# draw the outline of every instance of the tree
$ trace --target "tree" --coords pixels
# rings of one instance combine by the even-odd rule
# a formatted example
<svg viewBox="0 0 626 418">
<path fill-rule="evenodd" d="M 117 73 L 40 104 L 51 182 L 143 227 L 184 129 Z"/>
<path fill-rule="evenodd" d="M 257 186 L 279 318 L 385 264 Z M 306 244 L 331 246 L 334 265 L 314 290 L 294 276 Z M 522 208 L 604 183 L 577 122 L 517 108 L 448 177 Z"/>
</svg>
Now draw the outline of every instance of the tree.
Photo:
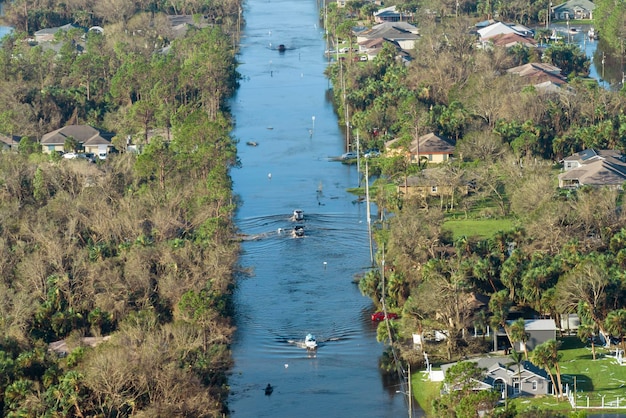
<svg viewBox="0 0 626 418">
<path fill-rule="evenodd" d="M 578 327 L 577 332 L 578 337 L 585 343 L 589 340 L 591 342 L 592 354 L 593 360 L 597 360 L 596 359 L 595 338 L 597 333 L 597 325 L 593 321 L 587 322 L 583 322 L 582 319 Z"/>
<path fill-rule="evenodd" d="M 502 327 L 504 330 L 511 345 L 513 345 L 513 340 L 510 334 L 510 331 L 506 321 L 512 304 L 512 302 L 509 298 L 509 291 L 505 289 L 495 293 L 491 297 L 489 303 L 489 308 L 492 313 L 491 324 L 494 331 L 494 339 L 497 334 L 499 328 Z"/>
<path fill-rule="evenodd" d="M 605 326 L 607 331 L 612 335 L 619 337 L 621 340 L 622 349 L 626 351 L 626 346 L 625 342 L 626 338 L 626 309 L 620 309 L 609 312 L 605 320 Z"/>
<path fill-rule="evenodd" d="M 579 309 L 580 305 L 588 314 L 590 319 L 597 325 L 599 330 L 608 341 L 608 333 L 605 327 L 605 319 L 608 312 L 609 299 L 610 295 L 610 279 L 608 275 L 606 267 L 602 266 L 598 259 L 594 262 L 593 258 L 588 258 L 587 260 L 579 264 L 562 278 L 556 286 L 556 290 L 557 300 L 562 312 L 573 312 Z"/>
<path fill-rule="evenodd" d="M 447 391 L 444 395 L 434 402 L 434 409 L 439 416 L 469 417 L 475 417 L 478 411 L 491 411 L 499 399 L 499 393 L 495 391 L 483 390 L 479 390 L 480 384 L 484 378 L 484 370 L 478 367 L 475 362 L 466 361 L 460 362 L 450 367 L 446 372 L 444 381 Z"/>
<path fill-rule="evenodd" d="M 528 359 L 528 352 L 527 348 L 526 343 L 529 339 L 529 335 L 525 329 L 525 321 L 523 318 L 519 318 L 511 324 L 510 329 L 510 333 L 511 337 L 515 342 L 519 342 L 522 347 L 525 359 Z"/>
<path fill-rule="evenodd" d="M 582 50 L 576 44 L 551 44 L 544 52 L 544 61 L 553 65 L 561 69 L 563 75 L 567 76 L 571 74 L 576 75 L 581 75 L 586 76 L 589 72 L 590 61 Z"/>
<path fill-rule="evenodd" d="M 521 368 L 523 364 L 525 355 L 527 360 L 527 353 L 522 354 L 513 348 L 509 358 L 511 361 L 506 366 L 515 366 L 517 371 L 517 379 L 521 388 L 522 381 L 521 380 Z"/>
<path fill-rule="evenodd" d="M 80 145 L 80 143 L 74 137 L 70 136 L 65 139 L 64 146 L 64 151 L 69 152 L 75 152 L 79 149 Z"/>
<path fill-rule="evenodd" d="M 558 353 L 558 347 L 559 345 L 556 340 L 549 340 L 536 346 L 531 353 L 531 362 L 539 367 L 543 368 L 549 375 L 557 394 L 557 399 L 562 399 L 563 391 L 561 381 L 560 369 L 558 361 L 560 357 Z M 551 371 L 554 367 L 557 379 L 556 382 L 554 376 Z"/>
</svg>

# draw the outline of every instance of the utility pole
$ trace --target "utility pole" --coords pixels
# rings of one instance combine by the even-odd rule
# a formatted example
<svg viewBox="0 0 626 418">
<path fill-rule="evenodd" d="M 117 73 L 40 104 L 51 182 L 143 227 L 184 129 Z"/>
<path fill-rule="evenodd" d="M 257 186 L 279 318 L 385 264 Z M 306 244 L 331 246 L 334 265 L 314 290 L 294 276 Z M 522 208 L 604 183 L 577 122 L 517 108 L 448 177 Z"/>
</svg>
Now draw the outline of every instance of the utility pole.
<svg viewBox="0 0 626 418">
<path fill-rule="evenodd" d="M 370 255 L 370 259 L 372 266 L 374 265 L 373 248 L 372 240 L 371 223 L 370 203 L 369 192 L 369 188 L 368 165 L 368 161 L 366 157 L 365 162 L 365 171 L 366 193 L 366 211 L 368 230 L 368 234 Z M 357 133 L 357 139 L 358 137 L 358 131 Z"/>
<path fill-rule="evenodd" d="M 408 364 L 408 397 L 409 411 L 409 415 L 408 413 L 409 418 L 412 418 L 412 400 L 411 381 L 411 370 L 410 361 Z"/>
</svg>

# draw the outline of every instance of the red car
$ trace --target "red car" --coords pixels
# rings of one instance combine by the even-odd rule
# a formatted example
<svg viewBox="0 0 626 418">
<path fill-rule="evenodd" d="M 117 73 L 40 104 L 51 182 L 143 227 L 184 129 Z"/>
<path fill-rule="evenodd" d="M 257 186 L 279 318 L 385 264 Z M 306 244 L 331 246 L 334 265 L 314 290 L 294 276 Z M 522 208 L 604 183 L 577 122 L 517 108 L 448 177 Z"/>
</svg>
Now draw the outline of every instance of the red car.
<svg viewBox="0 0 626 418">
<path fill-rule="evenodd" d="M 383 311 L 379 311 L 374 313 L 371 315 L 371 320 L 374 321 L 381 321 L 386 319 L 390 319 L 390 320 L 399 318 L 398 317 L 398 315 L 394 313 L 388 312 L 385 319 L 385 315 Z"/>
</svg>

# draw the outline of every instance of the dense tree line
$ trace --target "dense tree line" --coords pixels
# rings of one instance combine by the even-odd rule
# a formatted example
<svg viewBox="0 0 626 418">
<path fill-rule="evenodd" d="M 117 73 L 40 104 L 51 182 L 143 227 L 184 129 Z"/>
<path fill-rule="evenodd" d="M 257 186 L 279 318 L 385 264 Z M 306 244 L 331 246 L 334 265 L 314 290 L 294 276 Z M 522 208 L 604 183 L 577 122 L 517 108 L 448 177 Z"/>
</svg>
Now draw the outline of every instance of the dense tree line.
<svg viewBox="0 0 626 418">
<path fill-rule="evenodd" d="M 226 101 L 237 85 L 235 54 L 236 28 L 227 23 L 189 29 L 185 37 L 172 39 L 164 12 L 230 13 L 233 5 L 202 2 L 51 2 L 17 1 L 7 6 L 7 14 L 18 30 L 4 39 L 0 48 L 0 133 L 22 137 L 17 153 L 0 153 L 0 243 L 2 280 L 0 286 L 3 303 L 0 309 L 0 408 L 5 416 L 220 416 L 227 411 L 227 373 L 231 364 L 229 344 L 232 333 L 230 296 L 238 246 L 233 240 L 231 182 L 228 170 L 238 164 Z M 37 140 L 44 133 L 70 123 L 86 123 L 117 134 L 113 141 L 121 152 L 97 164 L 42 153 Z M 62 44 L 59 53 L 29 44 L 25 31 L 69 22 L 104 25 L 104 33 L 88 32 L 83 53 L 74 48 L 85 32 L 73 29 L 56 39 Z M 127 136 L 145 147 L 140 155 L 126 152 Z M 49 350 L 49 343 L 64 340 L 67 357 Z M 106 337 L 106 341 L 92 348 L 84 337 Z"/>
</svg>

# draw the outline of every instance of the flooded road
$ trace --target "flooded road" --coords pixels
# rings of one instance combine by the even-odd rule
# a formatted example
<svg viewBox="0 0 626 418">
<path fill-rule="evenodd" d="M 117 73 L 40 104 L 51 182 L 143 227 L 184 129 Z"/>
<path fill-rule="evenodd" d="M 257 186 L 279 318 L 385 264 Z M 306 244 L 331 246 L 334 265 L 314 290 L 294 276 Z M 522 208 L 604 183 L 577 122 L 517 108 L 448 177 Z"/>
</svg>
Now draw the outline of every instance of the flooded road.
<svg viewBox="0 0 626 418">
<path fill-rule="evenodd" d="M 359 185 L 356 168 L 328 159 L 343 152 L 344 140 L 331 104 L 325 97 L 329 84 L 323 73 L 325 68 L 323 31 L 319 24 L 319 6 L 313 1 L 250 0 L 246 4 L 239 72 L 245 77 L 231 104 L 236 124 L 234 135 L 238 140 L 242 168 L 233 170 L 234 192 L 241 201 L 236 220 L 241 233 L 252 239 L 244 242 L 240 264 L 252 273 L 239 279 L 235 294 L 237 330 L 233 346 L 235 365 L 230 379 L 231 393 L 229 404 L 233 417 L 400 417 L 408 415 L 406 400 L 397 382 L 385 384 L 377 365 L 384 347 L 376 341 L 376 328 L 369 318 L 374 308 L 371 301 L 360 294 L 354 277 L 368 270 L 370 261 L 365 204 L 357 202 L 345 189 Z M 305 237 L 293 238 L 291 233 L 296 223 L 289 219 L 296 208 L 304 210 Z M 319 347 L 311 354 L 301 345 L 307 332 L 316 335 Z M 273 388 L 271 395 L 266 395 L 264 389 L 269 382 Z M 277 50 L 282 43 L 286 51 Z"/>
</svg>

